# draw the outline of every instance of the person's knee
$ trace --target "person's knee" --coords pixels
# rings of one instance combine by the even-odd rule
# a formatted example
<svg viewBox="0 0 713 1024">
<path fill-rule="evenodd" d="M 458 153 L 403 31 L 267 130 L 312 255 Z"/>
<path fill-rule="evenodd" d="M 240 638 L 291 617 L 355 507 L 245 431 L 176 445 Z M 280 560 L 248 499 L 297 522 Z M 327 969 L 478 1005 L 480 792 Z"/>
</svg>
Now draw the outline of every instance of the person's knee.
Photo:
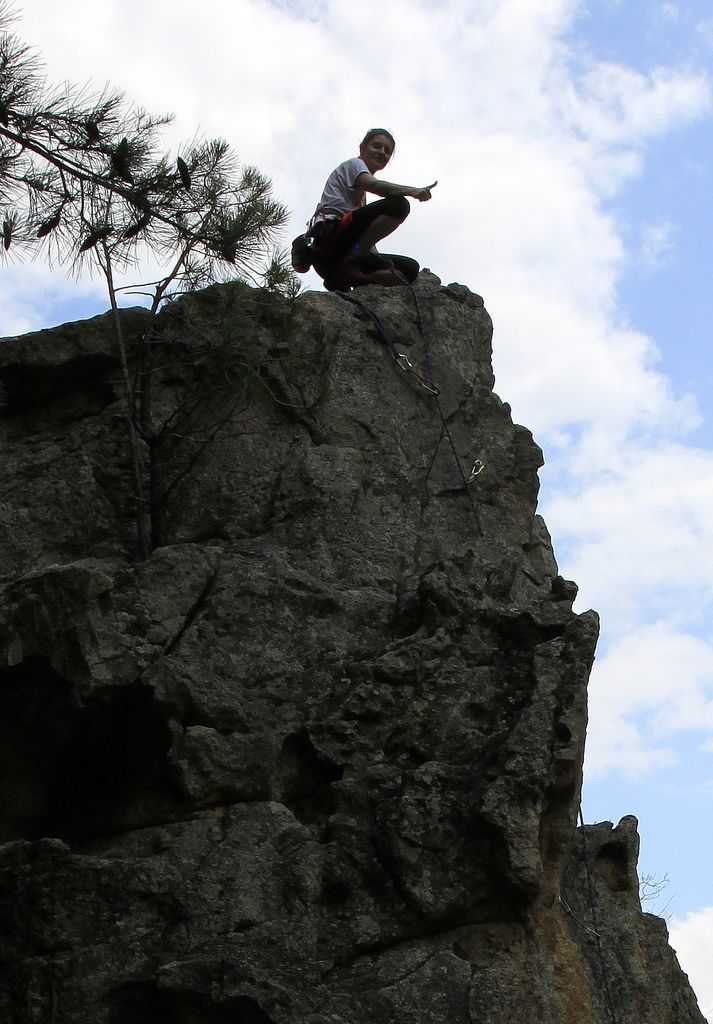
<svg viewBox="0 0 713 1024">
<path fill-rule="evenodd" d="M 405 220 L 410 211 L 410 205 L 406 197 L 394 195 L 387 197 L 384 201 L 385 205 L 382 212 L 401 221 Z"/>
</svg>

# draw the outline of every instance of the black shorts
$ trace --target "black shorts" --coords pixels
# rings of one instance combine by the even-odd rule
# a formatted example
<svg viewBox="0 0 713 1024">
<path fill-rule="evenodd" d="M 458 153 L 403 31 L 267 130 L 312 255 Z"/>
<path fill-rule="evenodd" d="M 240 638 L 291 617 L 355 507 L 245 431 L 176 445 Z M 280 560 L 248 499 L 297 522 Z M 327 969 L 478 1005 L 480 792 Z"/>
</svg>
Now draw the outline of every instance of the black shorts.
<svg viewBox="0 0 713 1024">
<path fill-rule="evenodd" d="M 393 267 L 404 275 L 410 282 L 414 281 L 420 269 L 416 260 L 403 256 L 370 252 L 359 253 L 359 240 L 375 218 L 383 214 L 405 220 L 410 208 L 404 196 L 391 196 L 358 208 L 352 212 L 347 221 L 334 219 L 318 223 L 311 233 L 319 255 L 314 261 L 315 270 L 324 278 L 351 250 L 356 249 L 359 265 L 366 272 Z"/>
</svg>

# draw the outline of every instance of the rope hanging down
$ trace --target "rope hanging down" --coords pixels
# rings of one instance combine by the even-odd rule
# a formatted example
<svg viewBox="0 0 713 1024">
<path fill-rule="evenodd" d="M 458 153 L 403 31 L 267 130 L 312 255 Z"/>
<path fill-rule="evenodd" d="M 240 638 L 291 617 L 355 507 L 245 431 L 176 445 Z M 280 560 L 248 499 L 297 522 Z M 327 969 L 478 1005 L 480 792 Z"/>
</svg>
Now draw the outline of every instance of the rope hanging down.
<svg viewBox="0 0 713 1024">
<path fill-rule="evenodd" d="M 418 372 L 406 353 L 399 351 L 386 329 L 378 314 L 365 303 L 346 292 L 336 291 L 338 296 L 356 305 L 370 317 L 383 344 L 389 349 L 398 368 L 414 377 L 422 387 L 435 397 L 440 393 L 434 383 Z"/>
<path fill-rule="evenodd" d="M 597 908 L 592 871 L 590 854 L 585 832 L 586 828 L 583 817 L 581 802 L 579 808 L 579 817 L 583 846 L 589 897 L 590 901 L 593 927 L 591 930 L 596 937 L 596 942 L 608 1007 L 611 1016 L 612 1024 L 618 1024 L 613 1001 L 607 968 L 601 941 L 597 916 Z"/>
<path fill-rule="evenodd" d="M 468 485 L 485 468 L 480 459 L 476 459 L 467 478 L 439 398 L 440 392 L 434 381 L 433 366 L 430 348 L 421 313 L 418 297 L 411 283 L 400 275 L 411 292 L 415 304 L 417 323 L 422 340 L 427 375 L 422 375 L 416 370 L 406 354 L 399 351 L 387 331 L 378 315 L 365 302 L 346 292 L 336 291 L 337 295 L 362 309 L 372 321 L 382 342 L 391 352 L 397 366 L 405 372 L 409 372 L 434 399 L 442 426 L 438 445 L 444 432 L 447 437 L 476 526 L 478 535 L 483 536 L 483 531 L 475 505 Z"/>
</svg>

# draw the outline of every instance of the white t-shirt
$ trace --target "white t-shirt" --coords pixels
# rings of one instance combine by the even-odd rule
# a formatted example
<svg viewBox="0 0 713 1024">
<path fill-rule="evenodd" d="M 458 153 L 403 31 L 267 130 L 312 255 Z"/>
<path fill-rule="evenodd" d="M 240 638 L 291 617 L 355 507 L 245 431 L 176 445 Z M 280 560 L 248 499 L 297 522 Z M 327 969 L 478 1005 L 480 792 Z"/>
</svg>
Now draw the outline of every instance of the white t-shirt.
<svg viewBox="0 0 713 1024">
<path fill-rule="evenodd" d="M 362 172 L 370 173 L 366 163 L 358 156 L 345 161 L 338 166 L 328 177 L 319 203 L 314 214 L 313 221 L 338 217 L 363 205 L 365 201 L 365 194 L 363 190 L 354 187 L 357 178 Z"/>
</svg>

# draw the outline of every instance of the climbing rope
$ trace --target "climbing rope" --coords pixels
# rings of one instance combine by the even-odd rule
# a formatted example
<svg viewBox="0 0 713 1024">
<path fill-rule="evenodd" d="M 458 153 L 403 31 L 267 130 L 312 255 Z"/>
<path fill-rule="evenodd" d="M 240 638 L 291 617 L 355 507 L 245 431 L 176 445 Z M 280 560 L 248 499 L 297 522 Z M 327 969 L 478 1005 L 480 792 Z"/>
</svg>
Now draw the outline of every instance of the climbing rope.
<svg viewBox="0 0 713 1024">
<path fill-rule="evenodd" d="M 386 329 L 378 314 L 362 301 L 346 292 L 336 291 L 338 296 L 354 304 L 367 314 L 372 321 L 382 342 L 389 350 L 398 368 L 414 377 L 422 387 L 435 397 L 439 396 L 439 391 L 433 382 L 420 373 L 413 364 L 406 353 L 399 351 Z"/>
<path fill-rule="evenodd" d="M 442 429 L 438 444 L 444 431 L 448 439 L 461 480 L 479 535 L 483 536 L 483 532 L 478 513 L 468 485 L 486 468 L 481 460 L 477 458 L 467 479 L 454 441 L 437 393 L 435 400 L 436 406 L 442 425 Z M 416 312 L 417 323 L 422 340 L 424 358 L 430 380 L 434 380 L 433 364 L 430 346 L 423 320 L 418 296 L 412 284 L 402 273 L 400 276 L 410 291 Z M 392 270 L 397 273 L 396 269 L 392 265 Z"/>
<path fill-rule="evenodd" d="M 618 1024 L 609 981 L 609 976 L 602 946 L 598 923 L 596 898 L 593 880 L 593 875 L 589 848 L 586 837 L 586 829 L 583 817 L 581 801 L 579 807 L 579 815 L 589 896 L 590 900 L 593 927 L 590 931 L 595 935 L 603 982 L 609 1011 L 611 1016 L 612 1024 Z"/>
<path fill-rule="evenodd" d="M 468 485 L 486 468 L 480 459 L 476 459 L 467 478 L 440 401 L 440 391 L 434 380 L 433 365 L 430 347 L 423 321 L 418 297 L 412 285 L 403 275 L 398 274 L 408 287 L 414 300 L 417 322 L 422 341 L 427 374 L 424 376 L 417 371 L 406 354 L 399 351 L 387 331 L 378 315 L 366 303 L 347 292 L 337 291 L 339 297 L 354 304 L 367 314 L 372 321 L 383 344 L 391 351 L 397 366 L 414 377 L 434 399 L 441 423 L 441 431 L 428 472 L 429 476 L 443 433 L 446 434 L 476 526 L 478 535 L 482 536 L 483 532 L 478 513 Z M 392 263 L 392 271 L 398 273 Z"/>
</svg>

